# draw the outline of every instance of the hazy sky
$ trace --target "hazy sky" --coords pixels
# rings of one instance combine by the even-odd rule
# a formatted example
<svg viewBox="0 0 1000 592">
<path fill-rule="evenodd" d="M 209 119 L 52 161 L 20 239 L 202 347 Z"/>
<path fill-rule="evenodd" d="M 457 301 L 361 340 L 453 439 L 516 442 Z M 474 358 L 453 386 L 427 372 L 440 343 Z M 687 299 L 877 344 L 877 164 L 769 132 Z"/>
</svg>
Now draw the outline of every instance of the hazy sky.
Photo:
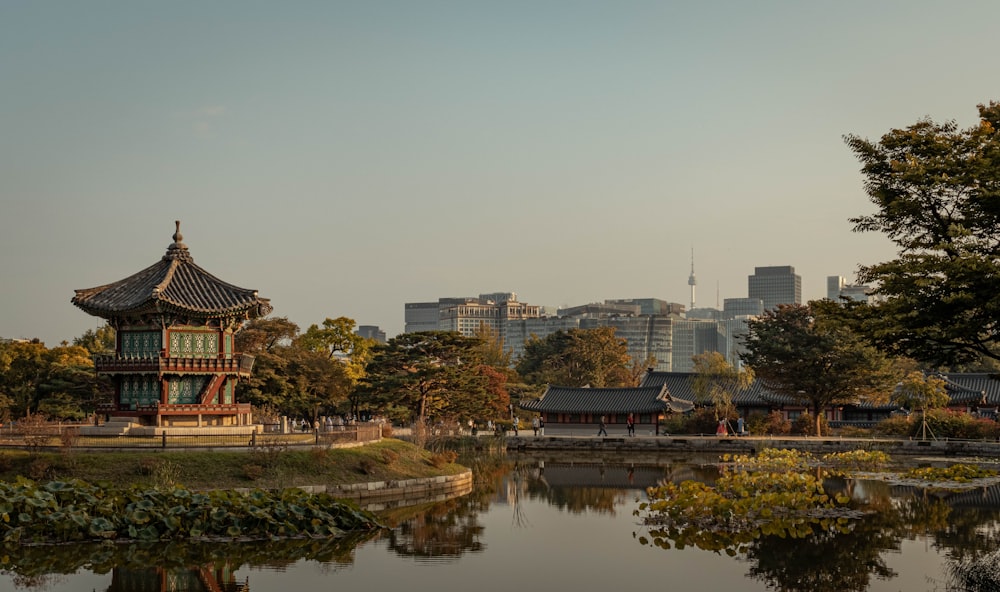
<svg viewBox="0 0 1000 592">
<path fill-rule="evenodd" d="M 848 218 L 873 211 L 844 133 L 873 138 L 926 117 L 970 126 L 977 121 L 976 104 L 1000 99 L 996 62 L 1000 2 L 984 1 L 591 2 L 577 1 L 128 2 L 0 1 L 0 337 L 40 337 L 51 347 L 104 323 L 69 304 L 75 290 L 117 281 L 156 262 L 171 242 L 177 218 L 196 263 L 224 280 L 257 291 L 302 328 L 337 315 L 380 326 L 391 336 L 403 330 L 404 303 L 511 290 L 532 305 L 563 306 L 621 298 L 654 297 L 690 305 L 688 278 L 694 248 L 699 307 L 747 295 L 747 278 L 757 266 L 792 265 L 802 277 L 804 299 L 824 298 L 826 275 L 853 277 L 858 265 L 891 259 L 896 252 L 883 236 L 853 233 Z"/>
</svg>

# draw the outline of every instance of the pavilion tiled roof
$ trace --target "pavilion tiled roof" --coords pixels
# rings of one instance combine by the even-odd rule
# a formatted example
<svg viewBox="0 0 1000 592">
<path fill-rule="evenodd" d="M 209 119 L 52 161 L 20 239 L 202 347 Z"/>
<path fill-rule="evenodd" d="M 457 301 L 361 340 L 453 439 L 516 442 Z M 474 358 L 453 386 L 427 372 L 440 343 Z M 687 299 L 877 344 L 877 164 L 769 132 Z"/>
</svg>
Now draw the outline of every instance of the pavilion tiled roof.
<svg viewBox="0 0 1000 592">
<path fill-rule="evenodd" d="M 678 412 L 688 411 L 693 407 L 689 402 L 673 399 L 664 387 L 597 388 L 550 386 L 540 398 L 522 402 L 520 407 L 526 410 L 550 413 L 612 414 L 639 413 L 655 413 L 668 410 Z"/>
<path fill-rule="evenodd" d="M 260 298 L 255 290 L 238 287 L 223 281 L 196 265 L 186 246 L 182 241 L 178 221 L 173 243 L 168 248 L 161 260 L 146 269 L 116 282 L 92 288 L 76 290 L 71 302 L 89 314 L 104 318 L 160 312 L 174 312 L 198 318 L 216 318 L 238 316 L 253 318 L 269 314 L 272 308 L 268 299 Z"/>
</svg>

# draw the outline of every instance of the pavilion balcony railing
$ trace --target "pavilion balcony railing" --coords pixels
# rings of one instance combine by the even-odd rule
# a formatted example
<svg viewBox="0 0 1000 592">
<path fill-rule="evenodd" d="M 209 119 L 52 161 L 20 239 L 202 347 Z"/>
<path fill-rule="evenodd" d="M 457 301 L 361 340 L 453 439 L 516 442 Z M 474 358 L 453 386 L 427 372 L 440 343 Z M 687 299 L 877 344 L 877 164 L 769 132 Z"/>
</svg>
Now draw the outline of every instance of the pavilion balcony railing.
<svg viewBox="0 0 1000 592">
<path fill-rule="evenodd" d="M 250 354 L 234 354 L 228 357 L 223 356 L 198 358 L 194 357 L 140 356 L 117 355 L 95 356 L 94 361 L 98 373 L 107 374 L 145 373 L 170 374 L 220 374 L 250 376 L 256 357 Z"/>
</svg>

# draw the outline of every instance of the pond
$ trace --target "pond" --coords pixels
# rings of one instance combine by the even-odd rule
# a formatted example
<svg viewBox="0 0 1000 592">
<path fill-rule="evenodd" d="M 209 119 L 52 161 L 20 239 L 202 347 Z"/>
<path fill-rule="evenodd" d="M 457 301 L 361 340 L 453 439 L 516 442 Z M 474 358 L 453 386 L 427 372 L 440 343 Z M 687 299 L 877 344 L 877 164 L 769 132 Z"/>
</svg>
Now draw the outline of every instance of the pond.
<svg viewBox="0 0 1000 592">
<path fill-rule="evenodd" d="M 844 491 L 875 509 L 842 533 L 825 532 L 803 539 L 762 536 L 738 552 L 723 547 L 717 551 L 675 544 L 666 550 L 648 543 L 649 530 L 634 513 L 647 486 L 686 480 L 712 482 L 718 469 L 709 459 L 663 457 L 624 460 L 583 453 L 577 455 L 519 456 L 474 461 L 478 481 L 473 494 L 445 502 L 389 511 L 380 516 L 389 529 L 360 540 L 183 544 L 82 545 L 23 548 L 3 560 L 0 590 L 78 591 L 241 591 L 363 589 L 507 590 L 511 588 L 569 590 L 667 589 L 675 591 L 737 590 L 882 591 L 947 591 L 949 565 L 997 550 L 1000 539 L 1000 490 L 996 485 L 960 493 L 934 493 L 872 481 L 826 480 L 827 489 Z"/>
</svg>

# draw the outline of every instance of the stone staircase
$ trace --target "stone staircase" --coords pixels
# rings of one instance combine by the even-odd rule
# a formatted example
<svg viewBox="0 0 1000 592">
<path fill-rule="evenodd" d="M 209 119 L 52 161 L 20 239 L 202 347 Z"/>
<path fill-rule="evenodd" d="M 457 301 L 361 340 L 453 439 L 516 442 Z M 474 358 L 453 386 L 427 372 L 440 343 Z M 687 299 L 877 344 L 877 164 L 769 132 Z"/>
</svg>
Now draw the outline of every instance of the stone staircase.
<svg viewBox="0 0 1000 592">
<path fill-rule="evenodd" d="M 85 426 L 81 427 L 81 435 L 102 436 L 106 436 L 127 435 L 131 429 L 141 427 L 141 425 L 132 418 L 126 417 L 117 417 L 111 416 L 108 421 L 99 426 Z"/>
</svg>

